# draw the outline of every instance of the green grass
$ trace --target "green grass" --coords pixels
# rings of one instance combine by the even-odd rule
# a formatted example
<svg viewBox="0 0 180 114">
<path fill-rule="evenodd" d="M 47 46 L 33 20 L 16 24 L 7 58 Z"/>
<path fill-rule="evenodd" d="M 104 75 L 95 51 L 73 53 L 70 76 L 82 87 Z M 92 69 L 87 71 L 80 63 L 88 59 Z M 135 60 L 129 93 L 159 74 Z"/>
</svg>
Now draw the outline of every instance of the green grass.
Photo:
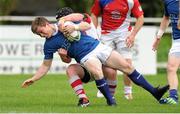
<svg viewBox="0 0 180 114">
<path fill-rule="evenodd" d="M 0 75 L 0 113 L 22 113 L 20 112 L 29 113 L 45 113 L 43 112 L 50 113 L 116 113 L 135 112 L 139 113 L 144 112 L 144 113 L 148 112 L 155 113 L 175 113 L 180 112 L 179 105 L 161 105 L 147 92 L 137 86 L 133 86 L 133 94 L 134 100 L 130 101 L 125 100 L 123 96 L 122 77 L 118 76 L 119 81 L 117 91 L 115 96 L 118 105 L 115 107 L 110 107 L 106 105 L 104 98 L 96 98 L 96 94 L 97 90 L 95 86 L 94 82 L 88 83 L 90 84 L 85 84 L 85 89 L 90 100 L 90 106 L 86 108 L 77 107 L 77 103 L 78 99 L 69 85 L 67 79 L 64 75 L 48 75 L 34 84 L 28 88 L 24 89 L 20 87 L 21 83 L 26 79 L 30 77 L 26 75 L 14 75 L 10 76 Z M 156 76 L 147 76 L 146 79 L 150 81 L 153 85 L 157 85 L 161 84 L 162 85 L 166 84 L 166 74 L 160 74 Z M 164 95 L 167 96 L 168 94 Z"/>
<path fill-rule="evenodd" d="M 114 107 L 110 107 L 106 105 L 104 98 L 96 98 L 96 94 L 97 90 L 94 82 L 88 83 L 90 84 L 85 84 L 85 89 L 90 100 L 91 105 L 86 108 L 77 107 L 78 98 L 75 95 L 73 91 L 69 85 L 67 79 L 64 75 L 50 75 L 46 76 L 41 80 L 35 83 L 31 86 L 29 88 L 23 89 L 20 86 L 23 81 L 30 76 L 24 75 L 9 75 L 11 76 L 4 75 L 0 75 L 0 113 L 9 113 L 13 112 L 20 113 L 22 112 L 27 113 L 45 113 L 43 112 L 50 113 L 127 113 L 134 113 L 132 112 L 140 113 L 144 113 L 148 112 L 155 113 L 180 113 L 179 105 L 161 105 L 147 92 L 137 86 L 133 86 L 133 95 L 134 99 L 132 101 L 128 101 L 124 99 L 123 94 L 122 77 L 120 76 L 118 77 L 119 81 L 117 90 L 115 95 L 118 106 Z M 170 34 L 165 34 L 160 44 L 157 52 L 157 56 L 158 62 L 167 62 L 168 53 L 171 45 L 171 38 Z M 147 76 L 146 79 L 156 86 L 160 84 L 162 85 L 166 84 L 166 76 L 164 68 L 158 75 L 154 76 Z M 168 94 L 164 95 L 168 97 Z"/>
</svg>

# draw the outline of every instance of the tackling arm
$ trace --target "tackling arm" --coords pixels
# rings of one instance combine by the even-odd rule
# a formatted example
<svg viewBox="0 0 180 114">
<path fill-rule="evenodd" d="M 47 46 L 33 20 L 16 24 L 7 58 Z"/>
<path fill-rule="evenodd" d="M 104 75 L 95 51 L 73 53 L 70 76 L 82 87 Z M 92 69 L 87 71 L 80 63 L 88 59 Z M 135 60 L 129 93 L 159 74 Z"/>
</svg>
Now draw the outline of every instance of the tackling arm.
<svg viewBox="0 0 180 114">
<path fill-rule="evenodd" d="M 70 14 L 66 16 L 62 17 L 62 19 L 64 19 L 66 21 L 82 21 L 84 17 L 85 16 L 79 13 L 73 13 L 71 14 Z"/>
<path fill-rule="evenodd" d="M 92 21 L 95 27 L 97 28 L 98 24 L 98 17 L 92 13 L 91 16 Z"/>
<path fill-rule="evenodd" d="M 65 34 L 69 34 L 76 30 L 77 31 L 85 31 L 91 28 L 90 24 L 86 22 L 82 21 L 82 22 L 78 24 L 70 25 L 63 26 L 63 33 Z"/>
</svg>

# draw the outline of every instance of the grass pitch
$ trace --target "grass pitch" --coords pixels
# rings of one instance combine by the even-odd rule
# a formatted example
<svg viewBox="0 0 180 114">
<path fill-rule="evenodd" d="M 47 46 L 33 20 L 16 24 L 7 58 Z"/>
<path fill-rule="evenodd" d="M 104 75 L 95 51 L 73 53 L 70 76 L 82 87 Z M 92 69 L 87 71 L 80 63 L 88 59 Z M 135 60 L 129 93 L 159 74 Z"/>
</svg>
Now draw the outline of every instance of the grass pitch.
<svg viewBox="0 0 180 114">
<path fill-rule="evenodd" d="M 78 98 L 75 95 L 69 84 L 65 75 L 48 75 L 34 84 L 27 89 L 21 88 L 21 83 L 26 79 L 30 77 L 26 75 L 14 75 L 10 76 L 0 75 L 0 113 L 45 113 L 43 112 L 50 113 L 148 113 L 176 113 L 180 112 L 179 105 L 161 105 L 147 92 L 137 86 L 133 85 L 133 95 L 134 99 L 130 101 L 125 100 L 123 96 L 122 76 L 118 76 L 118 85 L 117 90 L 115 96 L 118 105 L 115 107 L 111 107 L 107 106 L 104 98 L 97 98 L 96 95 L 97 90 L 94 82 L 89 83 L 85 85 L 85 89 L 90 101 L 90 106 L 85 108 L 77 107 Z M 164 73 L 154 76 L 146 76 L 146 79 L 151 83 L 156 86 L 161 85 L 166 85 L 166 76 Z M 164 95 L 167 96 L 168 94 Z"/>
</svg>

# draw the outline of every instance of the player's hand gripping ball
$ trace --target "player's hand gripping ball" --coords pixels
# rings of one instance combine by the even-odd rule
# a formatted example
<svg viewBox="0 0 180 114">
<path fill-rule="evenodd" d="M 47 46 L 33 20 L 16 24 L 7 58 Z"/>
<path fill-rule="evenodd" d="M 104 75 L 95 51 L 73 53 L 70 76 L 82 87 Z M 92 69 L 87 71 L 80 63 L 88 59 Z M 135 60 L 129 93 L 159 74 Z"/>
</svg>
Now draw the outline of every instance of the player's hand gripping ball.
<svg viewBox="0 0 180 114">
<path fill-rule="evenodd" d="M 81 32 L 77 30 L 73 30 L 73 32 L 65 34 L 64 34 L 67 38 L 68 40 L 72 42 L 75 41 L 79 41 L 80 40 Z M 68 26 L 68 25 L 72 26 L 76 26 L 75 25 L 73 22 L 67 21 L 64 23 L 64 27 Z"/>
</svg>

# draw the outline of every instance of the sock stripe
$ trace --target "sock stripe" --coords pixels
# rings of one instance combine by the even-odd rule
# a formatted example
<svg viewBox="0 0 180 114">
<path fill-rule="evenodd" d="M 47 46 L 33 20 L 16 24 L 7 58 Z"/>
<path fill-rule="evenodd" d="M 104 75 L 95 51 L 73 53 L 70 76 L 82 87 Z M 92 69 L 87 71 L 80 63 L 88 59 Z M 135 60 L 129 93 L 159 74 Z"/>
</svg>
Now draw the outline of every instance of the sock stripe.
<svg viewBox="0 0 180 114">
<path fill-rule="evenodd" d="M 71 79 L 70 77 L 69 82 L 70 84 L 79 79 L 81 79 L 76 75 L 72 76 L 71 75 Z"/>
<path fill-rule="evenodd" d="M 74 87 L 74 89 L 75 91 L 83 89 L 83 86 L 82 85 L 78 85 Z"/>
<path fill-rule="evenodd" d="M 110 89 L 111 88 L 115 89 L 117 86 L 115 85 L 108 85 Z"/>
<path fill-rule="evenodd" d="M 82 82 L 78 76 L 76 75 L 72 76 L 71 76 L 69 80 L 69 82 L 72 88 L 75 92 L 76 95 L 80 98 L 87 98 L 86 94 L 83 88 Z"/>
<path fill-rule="evenodd" d="M 117 85 L 117 81 L 115 80 L 116 81 L 108 80 L 107 79 L 107 84 L 110 85 Z"/>
<path fill-rule="evenodd" d="M 106 83 L 104 83 L 100 85 L 97 85 L 97 87 L 102 87 L 108 84 Z"/>
<path fill-rule="evenodd" d="M 79 79 L 77 80 L 72 83 L 71 84 L 72 87 L 76 87 L 78 85 L 82 84 L 81 80 Z"/>
<path fill-rule="evenodd" d="M 137 77 L 138 80 L 141 76 L 141 75 L 140 73 Z"/>
</svg>

